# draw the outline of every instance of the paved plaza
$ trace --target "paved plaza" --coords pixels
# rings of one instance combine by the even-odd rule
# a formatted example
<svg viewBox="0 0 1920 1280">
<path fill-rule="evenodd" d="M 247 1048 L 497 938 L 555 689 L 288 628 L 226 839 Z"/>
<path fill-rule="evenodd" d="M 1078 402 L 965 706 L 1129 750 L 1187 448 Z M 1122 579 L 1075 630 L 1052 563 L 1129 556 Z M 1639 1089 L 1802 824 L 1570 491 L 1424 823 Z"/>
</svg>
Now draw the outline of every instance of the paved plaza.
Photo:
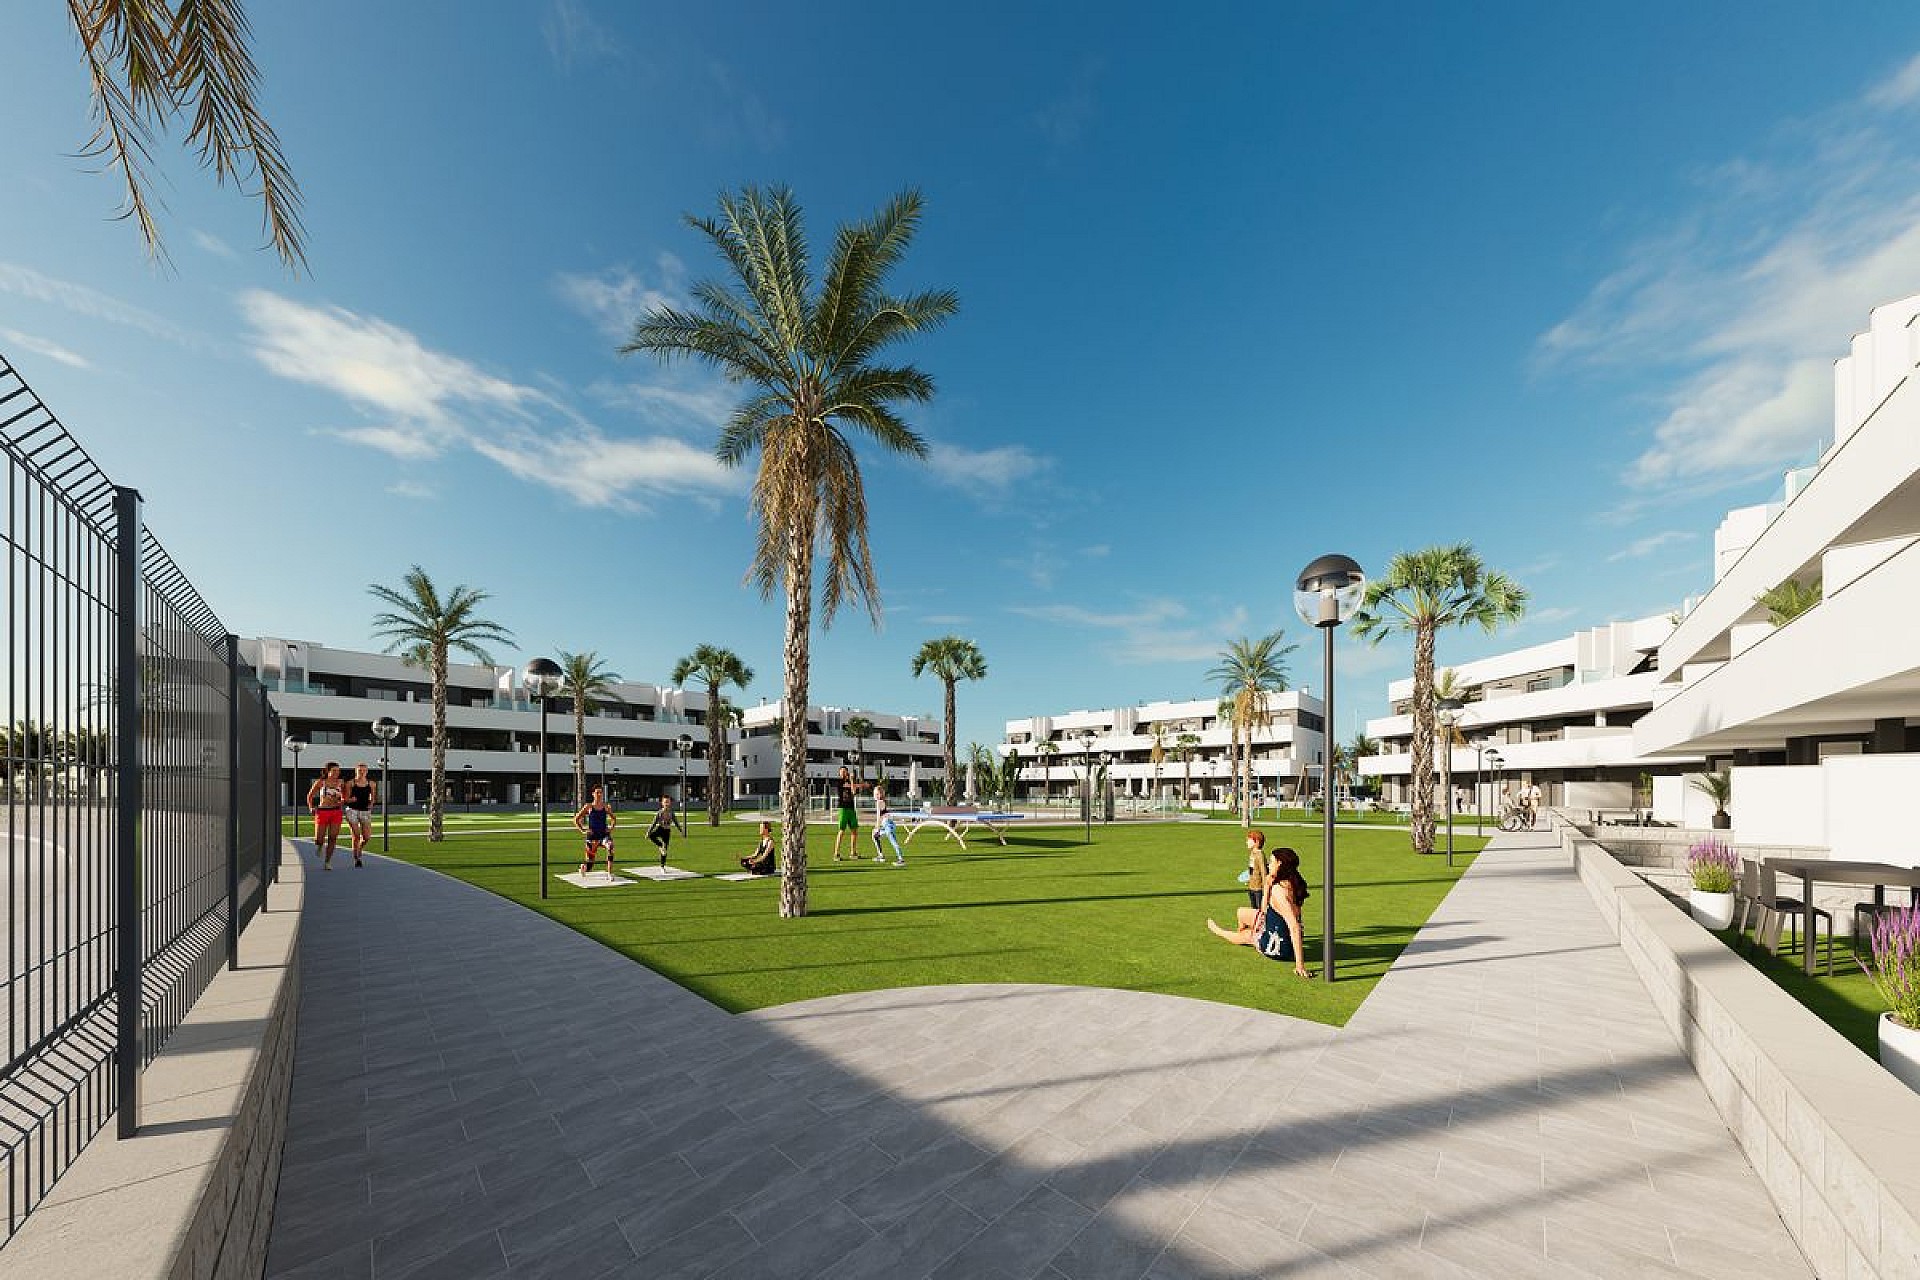
<svg viewBox="0 0 1920 1280">
<path fill-rule="evenodd" d="M 1809 1276 L 1807 1264 L 1550 837 L 1503 835 L 1454 890 L 1346 1029 L 1181 998 L 1099 989 L 997 986 L 919 988 L 834 997 L 734 1017 L 581 935 L 475 888 L 390 860 L 310 877 L 303 941 L 299 1051 L 268 1271 L 270 1277 L 557 1276 L 1116 1280 L 1228 1276 Z M 1257 962 L 1222 945 L 1221 965 Z M 765 964 L 781 963 L 771 920 Z"/>
</svg>

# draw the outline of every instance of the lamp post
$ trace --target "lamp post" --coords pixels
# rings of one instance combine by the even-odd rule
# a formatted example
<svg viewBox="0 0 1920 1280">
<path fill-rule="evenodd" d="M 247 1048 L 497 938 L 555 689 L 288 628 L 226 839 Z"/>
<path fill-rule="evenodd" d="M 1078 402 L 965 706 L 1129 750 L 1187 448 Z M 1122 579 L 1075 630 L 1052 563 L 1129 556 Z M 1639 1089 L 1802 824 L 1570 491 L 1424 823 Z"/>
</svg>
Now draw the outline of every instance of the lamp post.
<svg viewBox="0 0 1920 1280">
<path fill-rule="evenodd" d="M 1110 820 L 1107 799 L 1112 787 L 1111 769 L 1114 758 L 1112 752 L 1102 752 L 1100 756 L 1101 774 L 1100 791 L 1099 795 L 1100 809 L 1103 825 Z"/>
<path fill-rule="evenodd" d="M 608 765 L 612 750 L 610 746 L 603 745 L 598 748 L 596 753 L 599 759 L 602 777 L 602 784 L 601 789 L 604 796 L 611 800 L 610 794 L 608 790 Z"/>
<path fill-rule="evenodd" d="M 676 740 L 676 747 L 679 759 L 679 796 L 677 817 L 680 833 L 684 838 L 687 832 L 685 815 L 688 803 L 687 790 L 687 779 L 688 761 L 694 742 L 691 734 L 681 733 Z"/>
<path fill-rule="evenodd" d="M 1295 584 L 1294 605 L 1303 621 L 1323 632 L 1325 697 L 1322 741 L 1331 743 L 1335 704 L 1333 632 L 1358 610 L 1366 590 L 1366 579 L 1358 563 L 1343 554 L 1326 554 L 1303 568 Z M 1335 817 L 1330 795 L 1323 807 L 1323 982 L 1335 981 Z"/>
<path fill-rule="evenodd" d="M 1447 863 L 1450 868 L 1454 865 L 1453 832 L 1455 806 L 1451 782 L 1451 770 L 1454 730 L 1461 718 L 1465 704 L 1458 698 L 1441 698 L 1436 703 L 1436 717 L 1443 730 L 1443 787 L 1446 799 L 1447 843 Z"/>
<path fill-rule="evenodd" d="M 1489 749 L 1486 753 L 1486 759 L 1492 773 L 1490 784 L 1489 806 L 1500 803 L 1500 777 L 1505 761 L 1498 749 Z"/>
<path fill-rule="evenodd" d="M 307 744 L 297 736 L 287 735 L 283 743 L 285 749 L 290 752 L 293 758 L 292 774 L 289 790 L 289 802 L 294 811 L 295 820 L 293 834 L 297 838 L 301 832 L 297 814 L 299 803 L 297 785 L 299 774 L 298 760 L 300 753 Z"/>
<path fill-rule="evenodd" d="M 1083 764 L 1083 794 L 1082 798 L 1083 820 L 1085 827 L 1083 842 L 1090 845 L 1091 835 L 1091 822 L 1093 799 L 1092 794 L 1093 744 L 1095 736 L 1091 729 L 1085 729 L 1078 735 L 1084 755 Z"/>
<path fill-rule="evenodd" d="M 559 665 L 549 658 L 539 657 L 528 662 L 524 672 L 524 681 L 535 702 L 538 724 L 539 753 L 540 881 L 540 897 L 545 900 L 549 895 L 548 876 L 548 828 L 546 698 L 560 687 L 564 675 Z"/>
<path fill-rule="evenodd" d="M 371 729 L 376 738 L 380 741 L 382 750 L 380 784 L 382 823 L 382 854 L 388 853 L 390 845 L 390 827 L 388 805 L 388 796 L 390 788 L 390 745 L 398 734 L 400 726 L 392 716 L 381 716 L 372 722 Z"/>
<path fill-rule="evenodd" d="M 463 789 L 463 808 L 465 813 L 470 816 L 472 811 L 473 798 L 472 785 L 472 765 L 469 763 L 462 766 Z"/>
</svg>

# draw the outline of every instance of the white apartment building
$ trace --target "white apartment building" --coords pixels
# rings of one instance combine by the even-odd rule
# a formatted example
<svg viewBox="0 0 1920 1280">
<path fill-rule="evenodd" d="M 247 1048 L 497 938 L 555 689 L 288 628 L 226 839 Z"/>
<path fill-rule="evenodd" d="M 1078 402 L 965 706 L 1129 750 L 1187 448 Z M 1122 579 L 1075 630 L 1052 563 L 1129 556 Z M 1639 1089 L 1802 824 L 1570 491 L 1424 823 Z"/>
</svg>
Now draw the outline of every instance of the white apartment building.
<svg viewBox="0 0 1920 1280">
<path fill-rule="evenodd" d="M 1175 753 L 1180 734 L 1197 737 L 1190 763 L 1193 801 L 1225 801 L 1233 783 L 1231 726 L 1220 717 L 1217 697 L 1179 701 L 1160 701 L 1100 710 L 1079 710 L 1006 722 L 1001 754 L 1018 751 L 1022 762 L 1019 775 L 1024 788 L 1075 795 L 1089 762 L 1111 754 L 1111 777 L 1116 792 L 1124 796 L 1177 798 L 1189 775 L 1189 765 Z M 1266 724 L 1254 734 L 1253 787 L 1258 791 L 1291 799 L 1305 788 L 1317 792 L 1325 748 L 1323 703 L 1303 690 L 1268 695 Z M 1052 742 L 1056 752 L 1048 756 L 1037 749 L 1042 742 Z M 1153 758 L 1157 732 L 1163 758 L 1157 765 Z"/>
<path fill-rule="evenodd" d="M 923 796 L 939 794 L 945 782 L 940 721 L 934 718 L 886 713 L 866 709 L 808 706 L 807 773 L 811 790 L 823 789 L 842 767 L 852 765 L 857 755 L 862 777 L 885 777 L 892 783 L 896 800 L 907 795 L 911 785 Z M 737 800 L 771 800 L 778 797 L 781 756 L 780 725 L 782 702 L 777 700 L 742 710 L 741 724 L 732 747 L 734 795 Z M 857 737 L 848 723 L 862 720 L 869 722 L 863 737 Z"/>
<path fill-rule="evenodd" d="M 333 648 L 313 642 L 261 637 L 240 640 L 241 655 L 257 672 L 289 735 L 307 743 L 299 758 L 299 795 L 324 761 L 335 760 L 347 768 L 364 760 L 378 773 L 381 747 L 369 728 L 376 717 L 391 716 L 402 726 L 391 748 L 390 804 L 425 804 L 430 781 L 431 683 L 428 672 L 395 656 Z M 539 715 L 523 686 L 520 668 L 456 663 L 449 668 L 446 773 L 449 804 L 455 807 L 531 803 L 539 796 Z M 634 682 L 615 683 L 614 697 L 591 704 L 585 724 L 588 786 L 605 779 L 616 798 L 644 803 L 679 788 L 681 766 L 677 740 L 683 733 L 694 739 L 686 762 L 687 794 L 699 802 L 707 785 L 705 693 Z M 554 698 L 546 715 L 549 797 L 554 804 L 573 802 L 574 739 L 571 700 Z M 294 756 L 282 745 L 283 785 L 291 785 Z"/>
<path fill-rule="evenodd" d="M 1654 803 L 1679 802 L 1683 773 L 1699 770 L 1698 755 L 1652 756 L 1636 746 L 1633 727 L 1651 708 L 1659 680 L 1658 649 L 1675 625 L 1668 617 L 1650 617 L 1578 631 L 1560 639 L 1452 666 L 1464 703 L 1451 758 L 1452 779 L 1462 802 L 1497 807 L 1497 787 L 1536 783 L 1546 804 L 1587 810 L 1622 811 L 1639 807 L 1638 781 L 1643 773 L 1654 775 Z M 1411 798 L 1412 682 L 1410 677 L 1389 684 L 1390 716 L 1369 721 L 1365 732 L 1379 742 L 1382 751 L 1359 761 L 1360 774 L 1379 779 L 1383 800 L 1404 805 Z M 1435 750 L 1436 804 L 1445 762 Z M 1498 777 L 1487 758 L 1491 751 L 1502 760 Z"/>
<path fill-rule="evenodd" d="M 1920 516 L 1920 295 L 1878 307 L 1835 367 L 1834 437 L 1815 467 L 1790 474 L 1782 502 L 1731 512 L 1716 536 L 1716 583 L 1662 643 L 1654 707 L 1634 725 L 1636 749 L 1648 756 L 1706 754 L 1714 767 L 1732 766 L 1732 829 L 1741 842 L 1825 846 L 1835 858 L 1920 861 L 1913 842 L 1888 837 L 1905 816 L 1896 804 L 1920 790 Z M 1796 618 L 1774 627 L 1755 598 L 1790 579 L 1823 586 L 1823 600 Z"/>
</svg>

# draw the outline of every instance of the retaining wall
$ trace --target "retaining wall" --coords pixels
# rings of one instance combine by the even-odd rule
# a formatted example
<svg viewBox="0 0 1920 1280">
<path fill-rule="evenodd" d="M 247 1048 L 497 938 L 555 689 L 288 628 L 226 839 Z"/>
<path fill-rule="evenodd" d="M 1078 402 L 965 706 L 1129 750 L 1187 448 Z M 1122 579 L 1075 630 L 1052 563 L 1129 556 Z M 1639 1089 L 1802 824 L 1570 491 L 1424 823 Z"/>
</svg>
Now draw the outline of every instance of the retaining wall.
<svg viewBox="0 0 1920 1280">
<path fill-rule="evenodd" d="M 111 1125 L 96 1137 L 0 1253 L 0 1280 L 257 1280 L 264 1270 L 291 1087 L 298 997 L 298 940 L 304 889 L 300 862 L 290 843 L 283 843 L 279 883 L 269 888 L 267 904 L 240 937 L 240 967 L 217 975 L 142 1077 L 141 1131 L 134 1139 L 117 1140 Z"/>
<path fill-rule="evenodd" d="M 1560 838 L 1582 880 L 1702 1081 L 1718 1112 L 1760 1174 L 1785 1223 L 1821 1277 L 1891 1280 L 1920 1278 L 1920 1095 L 1907 1088 L 1673 905 L 1583 832 L 1563 825 Z"/>
</svg>

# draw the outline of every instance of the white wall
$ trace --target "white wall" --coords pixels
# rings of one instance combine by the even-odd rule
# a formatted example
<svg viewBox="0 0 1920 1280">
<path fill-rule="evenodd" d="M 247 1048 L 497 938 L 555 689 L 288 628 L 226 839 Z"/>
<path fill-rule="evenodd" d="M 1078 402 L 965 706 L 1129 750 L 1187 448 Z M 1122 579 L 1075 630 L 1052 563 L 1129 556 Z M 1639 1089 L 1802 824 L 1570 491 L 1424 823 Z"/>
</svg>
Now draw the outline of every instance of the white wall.
<svg viewBox="0 0 1920 1280">
<path fill-rule="evenodd" d="M 1686 828 L 1710 828 L 1714 809 L 1711 799 L 1690 784 L 1690 779 L 1700 775 L 1690 774 L 1685 776 L 1656 776 L 1654 780 L 1653 803 L 1654 821 L 1673 824 Z"/>
<path fill-rule="evenodd" d="M 1634 806 L 1634 786 L 1627 782 L 1614 782 L 1570 781 L 1565 784 L 1565 806 L 1573 810 L 1592 809 L 1624 810 Z"/>
<path fill-rule="evenodd" d="M 1733 797 L 1730 807 L 1736 843 L 1827 846 L 1825 765 L 1807 766 L 1743 766 L 1732 769 Z"/>
<path fill-rule="evenodd" d="M 1909 836 L 1911 825 L 1904 808 L 1920 790 L 1920 754 L 1882 754 L 1831 757 L 1819 767 L 1825 778 L 1826 840 L 1834 858 L 1920 865 L 1920 850 Z"/>
</svg>

